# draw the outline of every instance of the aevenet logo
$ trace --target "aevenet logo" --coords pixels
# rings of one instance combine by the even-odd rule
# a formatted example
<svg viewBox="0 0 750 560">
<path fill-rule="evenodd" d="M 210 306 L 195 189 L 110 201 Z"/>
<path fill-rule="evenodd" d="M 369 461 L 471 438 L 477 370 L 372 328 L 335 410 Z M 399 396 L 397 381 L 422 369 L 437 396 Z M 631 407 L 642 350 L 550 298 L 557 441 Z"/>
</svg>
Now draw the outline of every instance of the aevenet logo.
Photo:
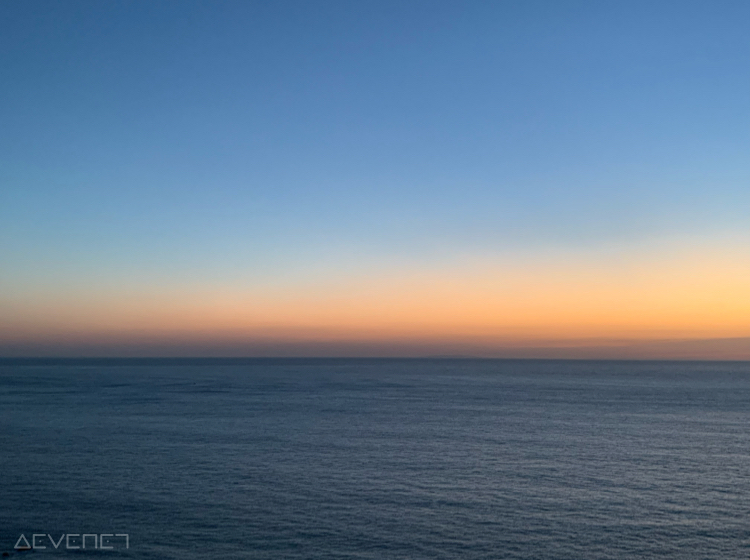
<svg viewBox="0 0 750 560">
<path fill-rule="evenodd" d="M 104 533 L 99 534 L 65 533 L 61 534 L 57 540 L 50 534 L 44 533 L 33 533 L 30 542 L 23 533 L 18 539 L 14 547 L 17 550 L 48 549 L 46 548 L 69 550 L 87 549 L 106 550 L 129 548 L 129 535 Z"/>
</svg>

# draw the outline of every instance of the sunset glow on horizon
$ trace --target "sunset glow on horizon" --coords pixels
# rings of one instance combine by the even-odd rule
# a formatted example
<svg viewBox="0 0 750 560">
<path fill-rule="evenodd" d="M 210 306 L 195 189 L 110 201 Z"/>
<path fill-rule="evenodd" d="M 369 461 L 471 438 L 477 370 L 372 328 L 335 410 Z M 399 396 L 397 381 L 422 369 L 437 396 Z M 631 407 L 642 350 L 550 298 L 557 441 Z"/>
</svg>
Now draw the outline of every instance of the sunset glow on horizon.
<svg viewBox="0 0 750 560">
<path fill-rule="evenodd" d="M 750 281 L 750 261 L 744 253 L 744 240 L 734 239 L 715 247 L 701 246 L 681 251 L 670 245 L 638 254 L 604 253 L 548 256 L 544 258 L 468 259 L 443 268 L 390 270 L 312 279 L 299 278 L 291 285 L 255 285 L 237 280 L 226 285 L 116 286 L 93 293 L 57 293 L 49 297 L 33 292 L 28 301 L 4 305 L 3 314 L 11 319 L 0 333 L 6 347 L 23 349 L 37 344 L 67 355 L 72 349 L 102 346 L 107 354 L 143 355 L 182 354 L 192 347 L 214 355 L 304 355 L 317 354 L 316 343 L 326 356 L 333 347 L 344 356 L 363 348 L 379 356 L 378 345 L 402 355 L 434 355 L 449 347 L 451 354 L 493 356 L 526 355 L 528 348 L 563 349 L 562 356 L 577 348 L 582 356 L 602 347 L 636 345 L 630 352 L 638 355 L 637 348 L 657 342 L 721 339 L 738 339 L 732 344 L 722 346 L 726 358 L 743 359 L 748 355 L 750 298 L 745 298 Z M 689 345 L 680 351 L 689 357 Z"/>
</svg>

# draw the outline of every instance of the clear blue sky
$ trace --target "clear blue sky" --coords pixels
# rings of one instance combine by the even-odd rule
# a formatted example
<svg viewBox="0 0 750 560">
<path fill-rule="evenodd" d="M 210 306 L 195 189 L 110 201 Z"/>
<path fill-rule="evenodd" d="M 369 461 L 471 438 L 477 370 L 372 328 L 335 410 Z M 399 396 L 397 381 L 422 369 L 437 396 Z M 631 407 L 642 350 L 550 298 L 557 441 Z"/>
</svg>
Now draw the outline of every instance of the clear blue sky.
<svg viewBox="0 0 750 560">
<path fill-rule="evenodd" d="M 588 247 L 606 242 L 643 243 L 660 236 L 749 230 L 750 219 L 750 3 L 746 1 L 611 1 L 377 2 L 6 1 L 0 15 L 0 285 L 20 298 L 29 285 L 52 293 L 61 282 L 83 290 L 98 283 L 178 283 L 189 276 L 214 283 L 240 276 L 295 274 L 316 262 L 326 262 L 330 275 L 351 266 L 392 266 L 400 262 L 430 262 L 464 254 Z"/>
</svg>

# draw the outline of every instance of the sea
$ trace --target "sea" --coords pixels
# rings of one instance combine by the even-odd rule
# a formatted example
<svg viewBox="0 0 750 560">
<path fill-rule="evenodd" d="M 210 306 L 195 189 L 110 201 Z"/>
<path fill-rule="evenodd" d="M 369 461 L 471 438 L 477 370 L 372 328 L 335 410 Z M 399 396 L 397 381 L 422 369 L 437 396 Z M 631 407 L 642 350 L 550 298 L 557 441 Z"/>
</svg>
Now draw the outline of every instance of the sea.
<svg viewBox="0 0 750 560">
<path fill-rule="evenodd" d="M 750 559 L 750 363 L 440 359 L 132 359 L 44 360 L 0 359 L 0 553 L 14 559 L 73 557 L 194 560 L 201 559 L 613 559 Z"/>
</svg>

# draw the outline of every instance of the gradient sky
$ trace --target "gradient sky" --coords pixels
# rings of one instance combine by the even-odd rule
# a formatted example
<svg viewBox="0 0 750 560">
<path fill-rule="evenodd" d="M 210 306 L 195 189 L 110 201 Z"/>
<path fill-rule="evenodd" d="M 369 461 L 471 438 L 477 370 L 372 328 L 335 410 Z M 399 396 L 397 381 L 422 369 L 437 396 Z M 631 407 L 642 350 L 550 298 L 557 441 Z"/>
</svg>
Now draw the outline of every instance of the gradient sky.
<svg viewBox="0 0 750 560">
<path fill-rule="evenodd" d="M 4 1 L 0 15 L 0 355 L 431 355 L 750 358 L 750 2 L 722 1 L 272 2 L 31 1 Z"/>
</svg>

